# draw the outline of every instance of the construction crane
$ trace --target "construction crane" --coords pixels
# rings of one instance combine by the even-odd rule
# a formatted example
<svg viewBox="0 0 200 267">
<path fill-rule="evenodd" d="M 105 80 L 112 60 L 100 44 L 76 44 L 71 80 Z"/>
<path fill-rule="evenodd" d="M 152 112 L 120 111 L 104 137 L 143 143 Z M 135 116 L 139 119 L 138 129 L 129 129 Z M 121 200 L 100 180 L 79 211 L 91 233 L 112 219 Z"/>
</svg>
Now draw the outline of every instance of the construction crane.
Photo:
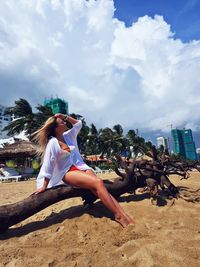
<svg viewBox="0 0 200 267">
<path fill-rule="evenodd" d="M 166 125 L 166 127 L 170 127 L 172 131 L 173 127 L 173 124 L 168 124 L 170 125 Z"/>
</svg>

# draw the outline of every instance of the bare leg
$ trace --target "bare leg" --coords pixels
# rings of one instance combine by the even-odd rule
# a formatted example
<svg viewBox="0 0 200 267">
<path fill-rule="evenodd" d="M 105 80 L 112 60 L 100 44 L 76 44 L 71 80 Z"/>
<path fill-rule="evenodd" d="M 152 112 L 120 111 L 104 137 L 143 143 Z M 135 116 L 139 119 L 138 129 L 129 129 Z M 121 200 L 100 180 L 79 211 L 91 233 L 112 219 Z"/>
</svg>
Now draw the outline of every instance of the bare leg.
<svg viewBox="0 0 200 267">
<path fill-rule="evenodd" d="M 88 175 L 92 175 L 93 177 L 97 177 L 98 178 L 94 171 L 91 169 L 89 169 L 84 172 L 88 174 Z"/>
<path fill-rule="evenodd" d="M 63 179 L 66 182 L 72 185 L 91 190 L 97 195 L 108 209 L 114 214 L 115 218 L 115 220 L 121 224 L 124 227 L 132 223 L 124 214 L 124 212 L 122 212 L 120 208 L 118 208 L 113 200 L 113 198 L 108 192 L 104 185 L 103 181 L 100 179 L 91 175 L 86 174 L 88 173 L 77 171 L 72 171 L 67 173 L 66 173 Z"/>
<path fill-rule="evenodd" d="M 108 193 L 112 199 L 112 200 L 114 203 L 117 209 L 119 209 L 124 216 L 125 216 L 130 223 L 134 223 L 133 219 L 129 217 L 129 215 L 125 213 L 125 212 L 121 206 L 115 198 L 108 192 Z M 86 170 L 85 172 L 90 175 L 98 179 L 99 179 L 96 174 L 95 174 L 93 170 L 89 169 L 90 170 Z M 96 194 L 96 192 L 92 190 L 92 191 L 96 196 L 95 192 Z"/>
</svg>

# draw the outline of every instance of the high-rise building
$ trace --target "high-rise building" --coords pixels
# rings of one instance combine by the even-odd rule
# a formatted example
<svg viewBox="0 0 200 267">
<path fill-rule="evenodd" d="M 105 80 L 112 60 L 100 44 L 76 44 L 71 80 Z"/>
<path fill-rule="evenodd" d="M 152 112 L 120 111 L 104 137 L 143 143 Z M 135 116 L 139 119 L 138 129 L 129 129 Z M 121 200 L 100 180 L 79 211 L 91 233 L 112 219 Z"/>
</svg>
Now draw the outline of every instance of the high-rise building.
<svg viewBox="0 0 200 267">
<path fill-rule="evenodd" d="M 200 148 L 197 148 L 196 151 L 197 155 L 197 159 L 200 160 Z"/>
<path fill-rule="evenodd" d="M 4 127 L 6 127 L 12 120 L 12 116 L 8 115 L 4 115 L 4 114 L 6 107 L 2 105 L 0 105 L 0 139 L 3 139 L 8 138 L 7 133 L 6 131 L 3 131 Z"/>
<path fill-rule="evenodd" d="M 168 139 L 165 137 L 157 137 L 157 145 L 158 149 L 161 145 L 165 148 L 163 149 L 166 149 L 168 150 L 169 148 Z"/>
<path fill-rule="evenodd" d="M 65 101 L 59 98 L 51 98 L 49 99 L 45 99 L 44 101 L 44 105 L 51 108 L 53 113 L 53 114 L 60 113 L 64 114 L 68 114 L 68 102 Z"/>
<path fill-rule="evenodd" d="M 172 129 L 171 131 L 173 144 L 174 148 L 174 153 L 182 155 L 185 159 L 196 160 L 197 158 L 195 144 L 193 140 L 192 131 L 191 129 L 186 129 L 180 130 L 176 129 Z"/>
</svg>

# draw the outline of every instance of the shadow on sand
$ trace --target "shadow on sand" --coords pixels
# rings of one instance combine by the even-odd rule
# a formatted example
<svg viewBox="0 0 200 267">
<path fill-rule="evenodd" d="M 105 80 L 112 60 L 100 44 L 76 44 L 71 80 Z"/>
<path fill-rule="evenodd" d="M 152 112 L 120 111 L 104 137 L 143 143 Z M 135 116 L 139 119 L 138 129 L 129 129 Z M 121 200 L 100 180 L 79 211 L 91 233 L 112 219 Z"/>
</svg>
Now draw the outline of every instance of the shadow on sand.
<svg viewBox="0 0 200 267">
<path fill-rule="evenodd" d="M 87 208 L 84 208 L 83 205 L 79 205 L 72 207 L 68 208 L 57 213 L 53 212 L 47 217 L 42 221 L 36 221 L 28 223 L 25 225 L 13 228 L 9 228 L 6 233 L 0 235 L 0 240 L 3 240 L 8 239 L 14 237 L 20 237 L 28 234 L 35 231 L 47 228 L 55 224 L 61 223 L 67 219 L 71 219 L 80 217 L 84 214 L 89 214 L 97 218 L 108 217 L 106 218 L 115 219 L 112 215 L 100 201 L 99 201 Z"/>
<path fill-rule="evenodd" d="M 98 201 L 86 208 L 82 205 L 78 205 L 73 207 L 68 208 L 57 213 L 54 212 L 42 221 L 36 221 L 28 223 L 25 225 L 13 228 L 8 229 L 6 233 L 0 235 L 0 240 L 8 239 L 14 237 L 18 237 L 23 236 L 35 231 L 47 228 L 55 224 L 61 223 L 67 219 L 71 219 L 75 218 L 80 217 L 84 214 L 89 214 L 96 218 L 100 218 L 105 217 L 110 218 L 112 221 L 114 218 L 110 211 L 99 201 Z M 147 192 L 140 194 L 132 194 L 124 196 L 119 197 L 118 200 L 120 202 L 130 202 L 141 201 L 145 199 L 150 199 L 150 194 Z M 161 193 L 157 198 L 157 206 L 161 207 L 167 205 L 167 199 Z M 190 190 L 186 187 L 180 187 L 178 188 L 180 191 L 185 190 Z"/>
</svg>

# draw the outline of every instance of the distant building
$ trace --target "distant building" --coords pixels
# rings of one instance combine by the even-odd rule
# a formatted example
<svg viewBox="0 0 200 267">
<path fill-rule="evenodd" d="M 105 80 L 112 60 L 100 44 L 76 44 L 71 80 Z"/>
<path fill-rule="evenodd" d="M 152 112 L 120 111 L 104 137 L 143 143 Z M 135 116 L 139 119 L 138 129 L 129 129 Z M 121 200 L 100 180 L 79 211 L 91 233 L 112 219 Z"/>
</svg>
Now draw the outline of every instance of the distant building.
<svg viewBox="0 0 200 267">
<path fill-rule="evenodd" d="M 44 104 L 46 106 L 51 108 L 53 113 L 53 114 L 60 113 L 64 114 L 68 114 L 68 102 L 65 101 L 59 98 L 51 98 L 49 99 L 45 99 Z"/>
<path fill-rule="evenodd" d="M 156 141 L 157 139 L 157 145 L 158 149 L 161 145 L 165 148 L 163 149 L 166 149 L 168 150 L 169 149 L 169 145 L 168 140 L 166 137 L 157 137 Z"/>
<path fill-rule="evenodd" d="M 192 131 L 191 129 L 177 130 L 179 129 L 172 129 L 171 131 L 173 144 L 174 150 L 174 154 L 178 154 L 182 155 L 185 159 L 196 160 L 197 160 L 197 156 L 196 151 L 195 144 L 193 140 Z"/>
<path fill-rule="evenodd" d="M 0 105 L 0 139 L 4 139 L 8 138 L 7 133 L 6 131 L 3 131 L 4 127 L 6 127 L 12 120 L 12 116 L 8 115 L 4 115 L 4 114 L 6 107 L 2 105 Z"/>
<path fill-rule="evenodd" d="M 200 160 L 200 148 L 197 148 L 196 151 L 197 155 L 197 159 Z"/>
</svg>

